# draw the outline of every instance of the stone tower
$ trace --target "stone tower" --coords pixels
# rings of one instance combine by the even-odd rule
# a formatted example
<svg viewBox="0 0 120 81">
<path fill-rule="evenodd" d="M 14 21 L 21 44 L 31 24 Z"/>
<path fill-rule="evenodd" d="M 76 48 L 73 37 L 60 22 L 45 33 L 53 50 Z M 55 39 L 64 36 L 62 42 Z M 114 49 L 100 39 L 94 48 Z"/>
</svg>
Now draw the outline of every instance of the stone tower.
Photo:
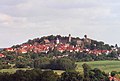
<svg viewBox="0 0 120 81">
<path fill-rule="evenodd" d="M 90 45 L 91 43 L 91 39 L 88 38 L 87 35 L 84 35 L 84 45 Z"/>
</svg>

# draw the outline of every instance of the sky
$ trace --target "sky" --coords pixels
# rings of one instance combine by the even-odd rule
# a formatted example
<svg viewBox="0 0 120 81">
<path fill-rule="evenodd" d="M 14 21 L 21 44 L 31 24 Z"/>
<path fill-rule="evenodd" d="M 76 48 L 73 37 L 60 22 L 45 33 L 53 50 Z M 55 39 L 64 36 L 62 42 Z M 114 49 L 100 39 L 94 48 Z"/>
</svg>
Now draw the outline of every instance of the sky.
<svg viewBox="0 0 120 81">
<path fill-rule="evenodd" d="M 86 34 L 90 38 L 100 41 L 104 41 L 105 43 L 112 44 L 112 45 L 116 44 L 120 45 L 120 39 L 119 35 L 120 29 L 120 0 L 0 0 L 0 48 L 10 47 L 17 44 L 20 44 L 25 42 L 29 39 L 31 39 L 39 37 L 51 35 L 51 34 L 56 35 L 68 36 L 68 34 L 70 34 L 74 37 L 78 37 L 82 38 Z"/>
</svg>

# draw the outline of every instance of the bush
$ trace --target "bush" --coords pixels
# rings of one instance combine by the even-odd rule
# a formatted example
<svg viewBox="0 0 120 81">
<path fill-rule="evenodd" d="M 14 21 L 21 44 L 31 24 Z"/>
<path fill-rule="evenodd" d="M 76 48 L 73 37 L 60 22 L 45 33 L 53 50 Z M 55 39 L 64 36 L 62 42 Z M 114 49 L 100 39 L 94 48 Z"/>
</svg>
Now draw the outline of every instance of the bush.
<svg viewBox="0 0 120 81">
<path fill-rule="evenodd" d="M 12 66 L 11 65 L 5 64 L 0 63 L 0 69 L 8 69 Z"/>
<path fill-rule="evenodd" d="M 118 73 L 116 71 L 112 71 L 111 74 L 112 78 L 113 77 Z"/>
</svg>

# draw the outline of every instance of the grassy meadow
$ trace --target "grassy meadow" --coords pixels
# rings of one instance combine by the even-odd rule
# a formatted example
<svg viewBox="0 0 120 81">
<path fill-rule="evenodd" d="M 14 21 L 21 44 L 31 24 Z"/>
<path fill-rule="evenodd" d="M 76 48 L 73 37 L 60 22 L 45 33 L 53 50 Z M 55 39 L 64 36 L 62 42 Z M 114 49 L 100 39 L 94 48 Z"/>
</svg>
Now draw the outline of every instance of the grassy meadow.
<svg viewBox="0 0 120 81">
<path fill-rule="evenodd" d="M 113 71 L 115 71 L 120 72 L 120 61 L 92 61 L 90 62 L 76 62 L 77 65 L 76 70 L 80 72 L 82 72 L 83 71 L 82 64 L 86 63 L 87 64 L 92 68 L 99 68 L 101 70 L 106 72 L 107 73 Z"/>
<path fill-rule="evenodd" d="M 16 72 L 18 70 L 32 70 L 29 68 L 13 68 L 9 69 L 1 69 L 0 72 L 3 72 L 1 73 L 6 72 L 7 72 L 12 74 Z"/>
</svg>

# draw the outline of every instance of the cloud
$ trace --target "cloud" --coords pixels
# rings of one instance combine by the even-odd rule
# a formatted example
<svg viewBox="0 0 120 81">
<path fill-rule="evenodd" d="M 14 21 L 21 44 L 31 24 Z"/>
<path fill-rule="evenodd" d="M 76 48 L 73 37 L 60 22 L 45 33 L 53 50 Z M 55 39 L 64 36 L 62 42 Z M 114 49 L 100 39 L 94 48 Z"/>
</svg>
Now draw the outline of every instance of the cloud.
<svg viewBox="0 0 120 81">
<path fill-rule="evenodd" d="M 26 28 L 33 27 L 42 27 L 42 28 L 46 27 L 50 27 L 54 26 L 57 27 L 57 23 L 58 24 L 63 27 L 68 25 L 68 29 L 70 24 L 71 27 L 74 27 L 76 24 L 82 26 L 95 25 L 108 24 L 115 21 L 104 21 L 109 18 L 114 18 L 113 14 L 111 12 L 111 8 L 107 7 L 102 3 L 105 3 L 101 0 L 100 1 L 90 0 L 77 0 L 75 1 L 71 0 L 67 1 L 59 0 L 39 0 L 41 1 L 35 0 L 26 0 L 23 2 L 24 1 L 17 3 L 19 2 L 14 2 L 17 4 L 10 6 L 12 11 L 12 12 L 9 10 L 2 11 L 12 16 L 12 25 L 10 22 L 9 26 L 16 27 L 18 26 Z"/>
<path fill-rule="evenodd" d="M 27 0 L 9 0 L 11 1 L 5 0 L 0 0 L 0 5 L 4 5 L 9 6 L 19 4 L 25 2 Z"/>
<path fill-rule="evenodd" d="M 9 24 L 13 21 L 11 16 L 8 15 L 3 13 L 0 13 L 0 23 L 5 25 L 8 24 Z"/>
<path fill-rule="evenodd" d="M 120 13 L 119 9 L 120 5 L 120 1 L 116 0 L 115 1 L 111 0 L 10 0 L 12 1 L 4 0 L 0 0 L 1 1 L 0 6 L 1 4 L 0 13 L 0 26 L 1 26 L 0 30 L 2 30 L 2 33 L 5 33 L 4 36 L 9 38 L 5 38 L 1 39 L 3 41 L 11 38 L 8 36 L 10 35 L 12 36 L 11 45 L 15 43 L 13 43 L 14 40 L 16 44 L 17 43 L 21 41 L 40 36 L 52 34 L 59 34 L 66 35 L 70 33 L 74 36 L 78 36 L 82 37 L 82 35 L 87 34 L 89 34 L 89 36 L 97 39 L 103 39 L 109 42 L 109 37 L 106 36 L 109 34 L 118 34 L 118 32 L 113 33 L 111 30 L 115 27 L 114 31 L 119 29 L 119 24 L 120 26 L 119 20 L 120 22 L 120 17 L 119 13 Z M 1 34 L 0 36 L 1 38 L 3 37 Z M 116 40 L 112 40 L 113 43 Z M 106 34 L 105 37 L 102 35 Z"/>
</svg>

